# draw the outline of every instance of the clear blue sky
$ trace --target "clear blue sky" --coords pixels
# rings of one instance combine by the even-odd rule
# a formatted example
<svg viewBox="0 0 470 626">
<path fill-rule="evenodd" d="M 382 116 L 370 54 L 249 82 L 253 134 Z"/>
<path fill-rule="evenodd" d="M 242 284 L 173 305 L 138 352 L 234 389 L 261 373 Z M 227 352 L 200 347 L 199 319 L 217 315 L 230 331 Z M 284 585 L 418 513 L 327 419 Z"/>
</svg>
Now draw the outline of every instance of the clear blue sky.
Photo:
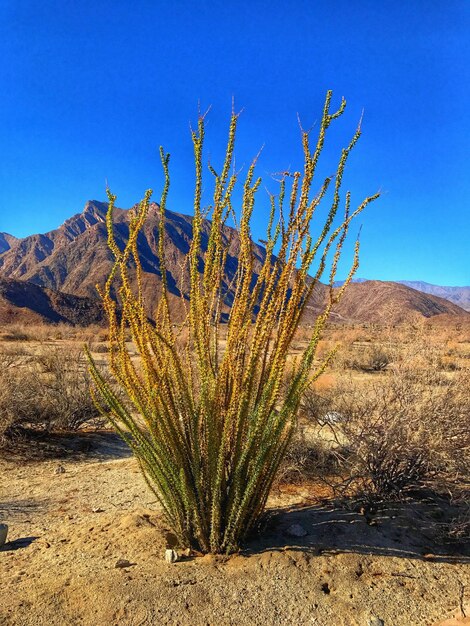
<svg viewBox="0 0 470 626">
<path fill-rule="evenodd" d="M 469 131 L 470 2 L 466 0 L 335 0 L 221 2 L 97 0 L 65 1 L 0 0 L 0 154 L 0 230 L 20 236 L 53 229 L 72 214 L 81 211 L 87 199 L 105 199 L 105 179 L 118 196 L 118 206 L 129 207 L 151 186 L 159 197 L 161 178 L 157 150 L 161 143 L 172 155 L 172 187 L 169 209 L 191 213 L 193 174 L 189 121 L 196 118 L 197 102 L 212 108 L 208 124 L 208 149 L 217 164 L 233 97 L 243 112 L 236 155 L 239 163 L 246 162 L 265 144 L 260 171 L 273 191 L 270 173 L 299 166 L 301 157 L 296 112 L 307 127 L 319 119 L 325 91 L 333 88 L 335 104 L 345 95 L 349 107 L 331 137 L 322 172 L 332 170 L 341 143 L 352 132 L 364 107 L 363 135 L 349 166 L 345 180 L 356 202 L 380 188 L 385 194 L 363 217 L 361 276 L 383 279 L 419 279 L 440 284 L 470 284 Z M 255 237 L 261 237 L 265 203 L 263 198 L 253 226 Z"/>
</svg>

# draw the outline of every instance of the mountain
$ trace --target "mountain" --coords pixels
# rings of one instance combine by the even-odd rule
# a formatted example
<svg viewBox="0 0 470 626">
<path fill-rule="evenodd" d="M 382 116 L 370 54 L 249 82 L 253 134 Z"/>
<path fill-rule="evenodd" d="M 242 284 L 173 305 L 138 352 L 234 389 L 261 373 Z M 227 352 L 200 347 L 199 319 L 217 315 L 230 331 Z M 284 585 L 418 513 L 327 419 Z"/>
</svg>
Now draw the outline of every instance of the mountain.
<svg viewBox="0 0 470 626">
<path fill-rule="evenodd" d="M 439 297 L 449 301 L 457 305 L 466 311 L 470 311 L 470 286 L 457 287 L 449 286 L 441 286 L 432 284 L 422 281 L 410 281 L 400 280 L 398 281 L 388 281 L 404 285 L 412 288 L 423 293 Z M 371 282 L 371 279 L 360 278 L 356 278 L 351 282 L 358 283 Z M 345 281 L 336 281 L 335 286 L 341 286 Z"/>
<path fill-rule="evenodd" d="M 58 229 L 42 234 L 36 234 L 14 242 L 11 247 L 0 255 L 0 275 L 29 282 L 45 288 L 90 298 L 98 298 L 96 285 L 103 285 L 112 267 L 113 258 L 107 244 L 107 231 L 105 221 L 108 204 L 96 201 L 89 201 L 82 212 L 65 221 Z M 189 270 L 185 261 L 192 237 L 192 217 L 168 211 L 165 215 L 165 240 L 166 262 L 171 304 L 183 314 L 182 296 L 187 298 L 187 287 L 189 283 Z M 159 216 L 157 204 L 151 204 L 147 220 L 138 238 L 138 245 L 143 272 L 143 289 L 147 302 L 154 302 L 161 290 L 161 277 L 160 264 L 157 253 Z M 238 232 L 226 226 L 223 233 L 223 238 L 229 249 L 226 268 L 226 285 L 230 301 L 229 283 L 235 275 L 239 250 Z M 131 211 L 116 208 L 114 212 L 114 225 L 117 245 L 122 249 L 127 241 Z M 265 257 L 265 249 L 257 244 L 252 244 L 255 257 L 254 271 L 258 271 Z M 202 235 L 202 249 L 206 249 L 209 236 L 210 222 L 204 220 Z"/>
<path fill-rule="evenodd" d="M 460 307 L 442 298 L 424 293 L 402 284 L 382 281 L 364 281 L 350 284 L 336 309 L 336 313 L 348 321 L 391 324 L 396 324 L 413 321 L 422 318 L 430 318 L 435 316 L 446 315 L 451 318 L 456 316 L 470 319 L 470 315 Z"/>
<path fill-rule="evenodd" d="M 9 234 L 4 232 L 0 232 L 0 254 L 10 249 L 13 243 L 17 241 L 18 241 L 17 238 Z"/>
<path fill-rule="evenodd" d="M 7 249 L 0 253 L 0 276 L 17 282 L 15 294 L 23 293 L 23 307 L 30 297 L 35 302 L 49 302 L 60 297 L 52 294 L 71 294 L 86 299 L 75 302 L 79 310 L 84 310 L 85 302 L 95 301 L 97 297 L 96 284 L 103 285 L 112 265 L 113 259 L 107 245 L 106 216 L 107 204 L 97 201 L 89 201 L 82 212 L 65 221 L 58 229 L 17 240 L 10 237 Z M 352 283 L 332 315 L 332 321 L 347 322 L 396 323 L 439 315 L 468 315 L 461 308 L 439 297 L 426 294 L 401 284 L 377 281 Z M 183 300 L 188 298 L 188 265 L 184 263 L 192 238 L 192 217 L 167 210 L 165 217 L 165 247 L 171 305 L 177 317 L 184 315 Z M 154 303 L 161 291 L 161 275 L 158 254 L 158 206 L 151 203 L 148 217 L 137 241 L 143 270 L 143 290 L 147 302 Z M 228 248 L 225 285 L 227 292 L 226 300 L 229 306 L 232 294 L 229 285 L 236 272 L 240 244 L 237 231 L 225 226 L 222 236 Z M 131 211 L 115 208 L 114 225 L 117 244 L 122 250 L 128 236 Z M 311 323 L 322 307 L 327 296 L 327 287 L 318 283 L 304 316 L 304 323 Z M 253 244 L 254 260 L 254 273 L 258 272 L 265 258 L 266 251 L 261 245 Z M 204 221 L 202 236 L 202 250 L 206 250 L 211 222 Z M 29 293 L 25 284 L 36 286 L 39 290 Z M 18 296 L 8 296 L 12 307 L 18 300 Z M 70 319 L 70 314 L 56 310 L 57 315 Z"/>
<path fill-rule="evenodd" d="M 64 322 L 72 324 L 85 325 L 102 323 L 105 317 L 103 309 L 99 301 L 54 291 L 23 281 L 0 277 L 0 324 L 14 323 L 53 323 Z"/>
<path fill-rule="evenodd" d="M 83 212 L 72 217 L 57 229 L 44 234 L 36 234 L 14 242 L 8 250 L 0 255 L 0 273 L 6 277 L 26 280 L 39 286 L 85 296 L 98 297 L 93 285 L 105 274 L 105 270 L 101 271 L 100 266 L 109 267 L 111 257 L 106 249 L 106 229 L 104 224 L 106 204 L 100 203 L 88 202 Z"/>
<path fill-rule="evenodd" d="M 397 281 L 400 283 L 424 293 L 440 297 L 450 301 L 464 309 L 470 312 L 470 286 L 455 287 L 453 286 L 440 286 L 421 281 Z"/>
</svg>

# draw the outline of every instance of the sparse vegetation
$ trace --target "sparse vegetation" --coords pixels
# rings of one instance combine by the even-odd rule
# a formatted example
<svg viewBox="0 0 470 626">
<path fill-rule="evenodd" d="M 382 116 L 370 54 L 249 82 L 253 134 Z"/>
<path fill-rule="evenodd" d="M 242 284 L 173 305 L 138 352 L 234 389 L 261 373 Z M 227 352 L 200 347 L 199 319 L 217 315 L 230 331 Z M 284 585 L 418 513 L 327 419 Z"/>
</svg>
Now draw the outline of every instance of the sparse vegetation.
<svg viewBox="0 0 470 626">
<path fill-rule="evenodd" d="M 442 492 L 454 492 L 465 488 L 470 466 L 470 418 L 468 401 L 470 390 L 468 372 L 450 377 L 430 366 L 419 369 L 403 366 L 388 373 L 383 379 L 359 385 L 351 379 L 342 381 L 322 395 L 311 395 L 304 404 L 304 414 L 330 433 L 330 448 L 337 458 L 339 471 L 334 479 L 331 474 L 330 479 L 341 492 L 358 493 L 377 499 L 396 498 L 413 489 L 427 486 Z M 337 414 L 340 419 L 326 422 L 324 418 L 326 409 Z"/>
<path fill-rule="evenodd" d="M 301 485 L 317 483 L 319 477 L 328 476 L 338 471 L 338 460 L 336 454 L 322 441 L 315 437 L 313 438 L 304 424 L 297 429 L 287 450 L 279 471 L 277 478 L 279 484 Z"/>
<path fill-rule="evenodd" d="M 365 363 L 362 367 L 363 369 L 376 372 L 385 370 L 392 360 L 389 354 L 384 349 L 380 347 L 375 346 L 371 349 L 370 349 L 367 355 L 367 359 Z"/>
<path fill-rule="evenodd" d="M 81 426 L 99 415 L 89 395 L 90 380 L 83 351 L 76 347 L 63 347 L 44 344 L 35 351 L 28 351 L 23 348 L 7 349 L 4 346 L 0 352 L 0 440 L 11 447 L 14 438 L 28 429 L 34 429 L 43 431 L 62 430 L 76 430 Z"/>
<path fill-rule="evenodd" d="M 80 326 L 63 323 L 52 324 L 48 323 L 38 324 L 12 323 L 0 328 L 0 341 L 7 342 L 25 342 L 29 341 L 42 343 L 63 340 L 78 340 L 92 344 L 96 342 L 107 340 L 107 328 L 93 324 L 86 326 Z"/>
<path fill-rule="evenodd" d="M 213 200 L 208 209 L 202 207 L 204 116 L 199 117 L 197 130 L 192 132 L 195 156 L 196 181 L 192 238 L 187 258 L 190 280 L 186 319 L 175 328 L 172 322 L 165 258 L 165 206 L 169 184 L 168 155 L 160 151 L 166 181 L 159 207 L 159 259 L 164 292 L 155 308 L 155 324 L 148 321 L 142 289 L 142 273 L 136 241 L 148 213 L 151 192 L 147 192 L 130 222 L 129 238 L 124 251 L 119 248 L 113 235 L 113 210 L 115 198 L 109 191 L 110 204 L 107 219 L 109 244 L 116 261 L 102 294 L 110 329 L 110 370 L 133 406 L 133 411 L 121 402 L 91 359 L 96 401 L 115 426 L 135 453 L 148 484 L 154 491 L 180 544 L 205 552 L 234 552 L 262 515 L 273 482 L 294 434 L 301 394 L 327 368 L 332 352 L 314 368 L 315 351 L 332 306 L 339 300 L 358 266 L 358 241 L 349 275 L 342 288 L 333 289 L 340 254 L 352 220 L 379 194 L 367 198 L 352 212 L 350 192 L 341 197 L 341 186 L 346 162 L 360 135 L 360 126 L 341 155 L 336 172 L 314 188 L 314 177 L 329 125 L 345 110 L 345 100 L 334 114 L 330 112 L 331 95 L 328 91 L 315 149 L 310 148 L 310 132 L 302 131 L 305 171 L 282 174 L 278 197 L 272 196 L 264 259 L 255 259 L 250 234 L 250 221 L 261 179 L 255 177 L 256 158 L 249 167 L 243 185 L 240 215 L 234 211 L 232 198 L 239 174 L 232 166 L 238 114 L 232 115 L 224 164 L 220 172 L 209 166 L 215 182 Z M 329 296 L 296 363 L 287 386 L 282 384 L 288 361 L 289 350 L 310 295 L 329 262 Z M 227 287 L 226 263 L 234 231 L 227 227 L 231 219 L 237 226 L 239 249 L 237 271 Z M 332 202 L 317 239 L 311 237 L 310 228 L 315 211 L 332 186 Z M 127 326 L 140 356 L 138 365 L 133 361 L 126 345 Z M 117 320 L 117 305 L 111 294 L 119 290 L 122 318 Z M 225 349 L 221 350 L 219 343 L 221 325 L 226 321 Z M 207 242 L 203 238 L 204 217 L 211 219 Z M 338 226 L 334 223 L 343 201 L 344 206 Z M 308 275 L 315 261 L 317 267 L 312 280 Z"/>
<path fill-rule="evenodd" d="M 349 345 L 348 349 L 341 352 L 339 357 L 345 370 L 350 369 L 367 372 L 380 372 L 385 370 L 392 361 L 392 357 L 387 349 L 379 345 L 361 345 L 359 348 L 353 345 Z"/>
</svg>

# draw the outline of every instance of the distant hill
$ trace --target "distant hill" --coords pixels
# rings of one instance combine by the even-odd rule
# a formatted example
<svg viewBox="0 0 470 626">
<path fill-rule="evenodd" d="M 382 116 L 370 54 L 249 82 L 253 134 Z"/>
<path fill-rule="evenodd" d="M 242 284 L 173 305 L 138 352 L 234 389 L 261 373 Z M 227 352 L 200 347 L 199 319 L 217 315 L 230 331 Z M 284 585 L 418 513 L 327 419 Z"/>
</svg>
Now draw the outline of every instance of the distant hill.
<svg viewBox="0 0 470 626">
<path fill-rule="evenodd" d="M 104 322 L 104 311 L 99 301 L 64 293 L 52 291 L 24 281 L 0 277 L 0 324 L 17 323 L 53 323 L 64 322 L 76 325 L 86 325 Z"/>
<path fill-rule="evenodd" d="M 470 311 L 470 286 L 455 287 L 453 286 L 441 286 L 435 285 L 421 281 L 398 281 L 402 284 L 422 292 L 444 298 L 450 301 L 468 311 Z"/>
<path fill-rule="evenodd" d="M 420 318 L 430 318 L 435 316 L 446 315 L 450 317 L 458 316 L 470 319 L 470 315 L 460 307 L 442 298 L 421 292 L 405 285 L 393 282 L 375 281 L 364 281 L 357 283 L 352 283 L 346 290 L 336 310 L 337 314 L 350 321 L 390 324 L 395 324 L 414 321 Z"/>
<path fill-rule="evenodd" d="M 405 285 L 423 293 L 443 298 L 459 306 L 467 311 L 470 311 L 470 286 L 455 287 L 453 286 L 441 286 L 432 284 L 422 281 L 409 281 L 402 280 L 398 281 L 392 281 L 400 284 Z M 357 278 L 352 281 L 358 283 L 370 282 L 370 279 Z M 341 286 L 344 281 L 338 281 L 334 284 L 337 286 Z"/>
<path fill-rule="evenodd" d="M 89 201 L 82 212 L 65 221 L 59 228 L 49 232 L 18 239 L 6 235 L 3 239 L 9 247 L 0 252 L 0 275 L 4 282 L 3 302 L 9 302 L 11 316 L 13 306 L 28 308 L 28 302 L 32 303 L 31 309 L 50 320 L 68 319 L 74 323 L 82 323 L 99 318 L 96 285 L 103 285 L 112 265 L 112 256 L 107 245 L 106 216 L 107 204 L 97 201 Z M 468 315 L 461 308 L 439 297 L 426 294 L 401 284 L 377 281 L 359 281 L 349 286 L 342 301 L 333 313 L 331 321 L 348 322 L 397 323 L 440 315 Z M 183 301 L 188 298 L 189 275 L 187 266 L 184 262 L 192 238 L 192 217 L 167 210 L 165 222 L 165 246 L 171 305 L 177 317 L 184 313 Z M 147 302 L 155 303 L 161 290 L 161 275 L 158 254 L 158 206 L 152 203 L 146 222 L 137 240 L 143 269 L 143 287 Z M 227 259 L 225 285 L 227 289 L 226 311 L 230 305 L 232 294 L 230 284 L 237 270 L 240 245 L 238 233 L 227 226 L 222 234 L 229 251 Z M 114 222 L 117 244 L 122 248 L 128 239 L 130 210 L 115 209 Z M 304 317 L 304 323 L 311 323 L 327 298 L 327 288 L 319 283 L 313 294 Z M 265 248 L 253 242 L 254 274 L 258 272 L 266 256 Z M 203 224 L 202 243 L 203 254 L 207 246 L 210 224 L 206 220 Z M 201 256 L 201 269 L 205 259 Z"/>
</svg>

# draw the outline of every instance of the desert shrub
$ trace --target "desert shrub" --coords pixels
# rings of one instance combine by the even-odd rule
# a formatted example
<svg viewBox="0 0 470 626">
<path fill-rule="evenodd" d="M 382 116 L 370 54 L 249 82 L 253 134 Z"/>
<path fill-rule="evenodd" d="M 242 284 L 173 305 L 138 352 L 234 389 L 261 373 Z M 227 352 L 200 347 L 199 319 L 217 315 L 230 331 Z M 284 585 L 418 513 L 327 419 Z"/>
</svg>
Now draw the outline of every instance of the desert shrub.
<svg viewBox="0 0 470 626">
<path fill-rule="evenodd" d="M 326 424 L 334 436 L 336 454 L 341 460 L 337 488 L 352 487 L 370 497 L 385 499 L 398 497 L 411 490 L 427 485 L 438 490 L 452 491 L 461 487 L 470 469 L 470 412 L 468 401 L 470 390 L 470 378 L 467 372 L 450 377 L 432 367 L 420 370 L 403 367 L 390 371 L 384 379 L 359 388 L 350 381 L 342 384 L 322 398 L 323 406 L 328 405 L 330 411 L 338 414 L 341 418 Z M 306 414 L 321 427 L 325 425 L 318 412 L 307 407 Z"/>
<path fill-rule="evenodd" d="M 385 370 L 387 366 L 391 363 L 392 359 L 388 352 L 382 347 L 378 346 L 373 346 L 371 350 L 368 352 L 366 361 L 363 367 L 363 369 L 374 371 L 381 371 Z"/>
<path fill-rule="evenodd" d="M 16 325 L 10 325 L 6 331 L 2 335 L 2 340 L 7 341 L 26 341 L 30 339 L 30 335 L 20 326 Z"/>
<path fill-rule="evenodd" d="M 441 357 L 438 364 L 439 369 L 446 371 L 453 372 L 462 369 L 461 365 L 460 364 L 457 360 L 447 357 L 448 358 Z"/>
<path fill-rule="evenodd" d="M 305 391 L 302 398 L 300 406 L 300 414 L 306 417 L 310 422 L 314 422 L 321 427 L 329 420 L 324 418 L 331 410 L 331 390 L 318 390 L 311 388 Z"/>
<path fill-rule="evenodd" d="M 233 160 L 238 114 L 232 114 L 225 160 L 219 173 L 211 164 L 209 169 L 214 181 L 214 196 L 208 208 L 202 207 L 204 116 L 199 117 L 197 130 L 192 132 L 196 171 L 196 182 L 191 245 L 187 256 L 189 301 L 182 300 L 188 314 L 175 330 L 170 307 L 165 255 L 165 210 L 169 181 L 169 156 L 160 150 L 166 182 L 159 206 L 158 252 L 163 288 L 159 301 L 151 305 L 155 320 L 149 322 L 142 287 L 142 272 L 136 242 L 148 212 L 151 192 L 147 193 L 130 220 L 129 238 L 124 250 L 118 247 L 113 232 L 114 195 L 108 192 L 110 202 L 107 220 L 109 245 L 116 262 L 101 295 L 109 320 L 110 370 L 132 404 L 132 410 L 122 404 L 90 358 L 90 368 L 96 387 L 94 393 L 96 401 L 110 406 L 109 418 L 136 455 L 149 486 L 153 489 L 180 544 L 206 552 L 233 552 L 261 517 L 274 479 L 295 431 L 297 410 L 303 390 L 326 368 L 330 355 L 314 369 L 315 351 L 330 310 L 342 294 L 357 267 L 358 241 L 351 270 L 343 288 L 333 289 L 339 257 L 352 219 L 379 195 L 366 198 L 355 211 L 350 210 L 351 196 L 345 193 L 343 214 L 336 227 L 343 173 L 350 153 L 360 136 L 360 127 L 340 156 L 337 171 L 314 188 L 314 175 L 329 125 L 345 111 L 344 99 L 338 112 L 330 113 L 331 91 L 326 99 L 316 147 L 311 149 L 309 132 L 303 131 L 304 171 L 282 174 L 278 196 L 270 196 L 271 207 L 264 253 L 256 257 L 250 233 L 250 221 L 261 180 L 255 177 L 256 158 L 248 168 L 241 189 L 241 211 L 234 211 L 238 175 Z M 328 301 L 315 323 L 287 387 L 282 384 L 291 344 L 308 301 L 329 260 Z M 332 202 L 316 239 L 310 235 L 311 218 L 332 185 Z M 132 360 L 125 338 L 129 328 L 140 358 Z M 121 318 L 118 322 L 114 290 L 119 290 Z M 233 272 L 233 245 L 237 248 L 237 268 Z M 314 261 L 318 266 L 312 278 L 307 275 Z M 219 342 L 222 328 L 226 330 L 223 350 Z"/>
<path fill-rule="evenodd" d="M 294 434 L 281 464 L 278 475 L 276 479 L 277 483 L 299 484 L 317 480 L 321 477 L 330 475 L 332 472 L 336 472 L 338 468 L 337 457 L 332 448 L 319 438 L 314 436 L 307 432 L 305 427 L 299 427 Z"/>
<path fill-rule="evenodd" d="M 90 396 L 89 391 L 91 381 L 85 361 L 85 355 L 81 349 L 73 348 L 50 347 L 41 351 L 37 359 L 39 374 L 38 380 L 41 385 L 44 410 L 50 425 L 56 428 L 75 430 L 97 415 L 97 410 Z"/>
<path fill-rule="evenodd" d="M 0 437 L 6 441 L 25 429 L 30 428 L 44 430 L 76 430 L 85 423 L 99 415 L 89 395 L 90 377 L 86 365 L 83 351 L 72 347 L 58 347 L 44 345 L 38 353 L 0 353 Z"/>
<path fill-rule="evenodd" d="M 98 343 L 96 344 L 92 344 L 89 349 L 95 353 L 107 353 L 108 351 L 108 344 L 104 343 Z"/>
<path fill-rule="evenodd" d="M 59 340 L 68 340 L 92 343 L 98 341 L 106 341 L 108 337 L 106 328 L 97 324 L 92 324 L 84 327 L 64 322 L 57 323 L 47 323 L 25 324 L 13 323 L 5 326 L 1 338 L 4 341 L 33 341 L 42 343 Z"/>
<path fill-rule="evenodd" d="M 375 345 L 364 347 L 350 345 L 341 351 L 340 361 L 344 369 L 350 369 L 368 372 L 377 372 L 384 371 L 392 361 L 391 351 L 379 345 Z"/>
<path fill-rule="evenodd" d="M 439 535 L 441 540 L 451 542 L 466 543 L 470 542 L 470 505 L 467 500 L 465 506 L 463 506 L 461 511 L 448 522 L 444 522 L 441 526 Z"/>
<path fill-rule="evenodd" d="M 3 341 L 36 341 L 43 342 L 61 338 L 63 328 L 68 325 L 62 324 L 58 325 L 52 324 L 25 324 L 13 323 L 5 327 L 5 331 L 2 336 Z"/>
<path fill-rule="evenodd" d="M 18 357 L 25 357 L 30 355 L 30 351 L 28 350 L 27 345 L 14 343 L 16 344 L 5 344 L 1 346 L 0 351 L 0 363 L 5 367 L 9 366 L 11 360 L 16 361 Z"/>
<path fill-rule="evenodd" d="M 92 324 L 80 329 L 79 332 L 79 339 L 91 345 L 95 344 L 97 342 L 104 342 L 108 340 L 108 329 L 104 326 L 96 324 Z"/>
<path fill-rule="evenodd" d="M 28 379 L 24 379 L 22 373 L 20 356 L 11 352 L 7 354 L 0 353 L 0 442 L 3 442 L 22 422 L 24 418 L 29 412 L 28 407 L 34 402 L 34 390 L 28 383 Z"/>
</svg>

